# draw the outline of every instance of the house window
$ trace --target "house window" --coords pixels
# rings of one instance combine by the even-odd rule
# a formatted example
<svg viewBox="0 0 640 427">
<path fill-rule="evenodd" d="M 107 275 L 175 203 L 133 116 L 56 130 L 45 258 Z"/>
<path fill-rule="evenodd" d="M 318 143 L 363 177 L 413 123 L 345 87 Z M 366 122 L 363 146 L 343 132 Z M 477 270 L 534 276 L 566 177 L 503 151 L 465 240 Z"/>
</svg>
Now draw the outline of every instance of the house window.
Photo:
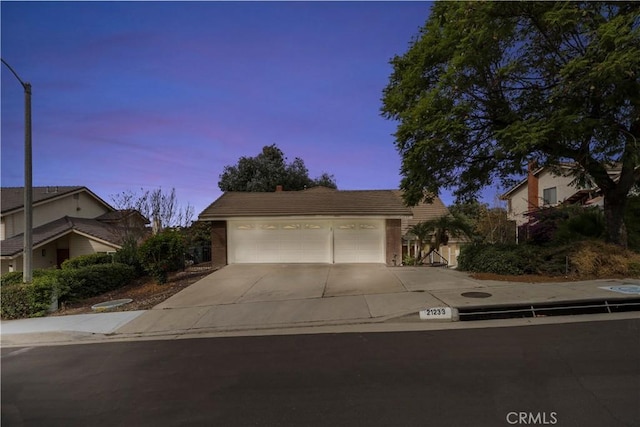
<svg viewBox="0 0 640 427">
<path fill-rule="evenodd" d="M 548 188 L 543 190 L 543 205 L 553 205 L 557 203 L 557 191 L 556 187 L 551 187 L 553 188 Z"/>
</svg>

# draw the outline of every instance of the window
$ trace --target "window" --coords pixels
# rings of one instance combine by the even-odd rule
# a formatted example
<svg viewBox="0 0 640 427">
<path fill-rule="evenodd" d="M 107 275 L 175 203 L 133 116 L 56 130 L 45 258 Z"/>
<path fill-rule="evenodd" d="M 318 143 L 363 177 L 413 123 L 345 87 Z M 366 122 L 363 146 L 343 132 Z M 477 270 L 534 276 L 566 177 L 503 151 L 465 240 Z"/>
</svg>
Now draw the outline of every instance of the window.
<svg viewBox="0 0 640 427">
<path fill-rule="evenodd" d="M 551 187 L 553 188 L 548 188 L 543 190 L 543 205 L 553 205 L 557 203 L 557 192 L 556 187 Z"/>
</svg>

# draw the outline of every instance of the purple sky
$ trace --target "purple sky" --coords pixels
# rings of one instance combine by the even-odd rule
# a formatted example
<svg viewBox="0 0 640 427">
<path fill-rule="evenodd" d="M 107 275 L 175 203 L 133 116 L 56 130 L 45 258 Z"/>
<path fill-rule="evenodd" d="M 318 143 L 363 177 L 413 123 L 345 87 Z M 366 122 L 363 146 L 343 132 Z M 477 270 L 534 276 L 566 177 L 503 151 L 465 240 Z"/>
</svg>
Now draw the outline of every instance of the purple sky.
<svg viewBox="0 0 640 427">
<path fill-rule="evenodd" d="M 179 202 L 193 205 L 197 214 L 221 194 L 216 183 L 225 165 L 235 164 L 240 156 L 256 156 L 264 145 L 277 144 L 289 158 L 302 157 L 313 178 L 325 171 L 335 175 L 339 189 L 379 189 L 398 188 L 400 159 L 392 136 L 396 125 L 380 116 L 381 97 L 391 71 L 388 59 L 407 50 L 410 41 L 429 16 L 430 3 L 420 2 L 280 2 L 191 2 L 41 2 L 33 3 L 1 2 L 2 56 L 24 80 L 33 84 L 33 185 L 85 185 L 111 203 L 111 195 L 127 190 L 176 187 Z M 3 65 L 2 70 L 2 186 L 23 186 L 23 89 Z M 445 194 L 442 198 L 448 205 L 452 200 Z"/>
</svg>

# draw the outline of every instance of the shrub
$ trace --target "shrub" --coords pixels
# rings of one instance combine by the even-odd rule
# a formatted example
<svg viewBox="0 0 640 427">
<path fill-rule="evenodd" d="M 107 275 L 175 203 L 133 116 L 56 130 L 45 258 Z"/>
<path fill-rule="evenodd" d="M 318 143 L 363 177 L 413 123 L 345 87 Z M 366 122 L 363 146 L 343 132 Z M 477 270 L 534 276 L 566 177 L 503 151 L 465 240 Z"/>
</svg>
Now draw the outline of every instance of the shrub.
<svg viewBox="0 0 640 427">
<path fill-rule="evenodd" d="M 61 283 L 66 287 L 66 291 L 61 296 L 61 300 L 75 300 L 92 297 L 121 287 L 127 284 L 137 276 L 133 267 L 124 264 L 116 263 L 111 264 L 97 264 L 75 269 L 59 270 L 59 275 Z"/>
<path fill-rule="evenodd" d="M 83 255 L 70 259 L 64 261 L 60 267 L 64 270 L 75 269 L 84 267 L 92 265 L 109 264 L 113 262 L 112 255 L 106 254 L 89 254 L 87 255 Z"/>
<path fill-rule="evenodd" d="M 151 237 L 142 244 L 138 251 L 140 261 L 145 270 L 156 280 L 160 283 L 166 283 L 169 272 L 178 270 L 184 267 L 185 244 L 181 235 L 174 231 L 166 230 Z"/>
<path fill-rule="evenodd" d="M 23 273 L 20 271 L 16 272 L 12 272 L 6 273 L 0 278 L 0 285 L 2 286 L 22 283 L 23 279 Z M 32 275 L 33 281 L 37 280 L 39 277 L 51 274 L 51 272 L 56 270 L 48 269 L 37 269 L 32 271 Z"/>
<path fill-rule="evenodd" d="M 0 301 L 0 316 L 4 319 L 14 319 L 28 317 L 35 317 L 44 316 L 51 305 L 53 295 L 59 295 L 65 291 L 58 277 L 56 270 L 50 270 L 52 274 L 40 274 L 31 284 L 16 283 L 8 284 L 2 288 L 2 297 Z"/>
<path fill-rule="evenodd" d="M 13 285 L 22 283 L 23 279 L 23 275 L 22 272 L 17 271 L 15 272 L 10 272 L 6 273 L 0 277 L 0 286 L 4 287 L 9 285 Z"/>
<path fill-rule="evenodd" d="M 585 241 L 575 245 L 569 257 L 571 266 L 575 273 L 581 276 L 608 277 L 609 276 L 623 276 L 640 277 L 638 266 L 640 266 L 640 255 L 616 245 L 608 244 L 598 241 Z"/>
<path fill-rule="evenodd" d="M 128 238 L 123 244 L 121 248 L 117 250 L 113 257 L 114 262 L 128 265 L 134 268 L 137 276 L 141 276 L 144 272 L 144 270 L 140 262 L 138 254 L 138 248 L 136 240 L 133 238 Z"/>
<path fill-rule="evenodd" d="M 458 259 L 458 268 L 465 271 L 512 275 L 527 274 L 533 274 L 538 272 L 538 268 L 543 260 L 542 254 L 540 248 L 530 245 L 497 245 L 476 243 L 464 246 Z"/>
<path fill-rule="evenodd" d="M 565 221 L 558 224 L 554 239 L 556 242 L 570 242 L 588 239 L 594 239 L 601 238 L 604 234 L 605 228 L 605 224 L 603 212 L 596 206 L 591 208 L 583 208 L 572 215 Z"/>
</svg>

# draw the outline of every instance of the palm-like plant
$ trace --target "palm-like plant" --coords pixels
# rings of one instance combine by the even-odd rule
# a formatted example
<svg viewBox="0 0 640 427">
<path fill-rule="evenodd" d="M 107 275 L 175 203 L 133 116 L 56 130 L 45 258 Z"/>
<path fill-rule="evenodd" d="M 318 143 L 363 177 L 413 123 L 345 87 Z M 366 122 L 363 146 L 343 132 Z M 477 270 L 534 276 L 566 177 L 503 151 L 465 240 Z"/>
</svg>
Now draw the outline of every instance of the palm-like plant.
<svg viewBox="0 0 640 427">
<path fill-rule="evenodd" d="M 416 265 L 420 263 L 434 251 L 439 251 L 440 247 L 447 244 L 450 237 L 459 237 L 464 236 L 471 239 L 473 235 L 473 230 L 471 225 L 459 216 L 448 214 L 434 219 L 421 222 L 412 226 L 409 230 L 418 240 L 420 251 L 415 260 Z M 426 251 L 426 245 L 430 247 Z"/>
</svg>

